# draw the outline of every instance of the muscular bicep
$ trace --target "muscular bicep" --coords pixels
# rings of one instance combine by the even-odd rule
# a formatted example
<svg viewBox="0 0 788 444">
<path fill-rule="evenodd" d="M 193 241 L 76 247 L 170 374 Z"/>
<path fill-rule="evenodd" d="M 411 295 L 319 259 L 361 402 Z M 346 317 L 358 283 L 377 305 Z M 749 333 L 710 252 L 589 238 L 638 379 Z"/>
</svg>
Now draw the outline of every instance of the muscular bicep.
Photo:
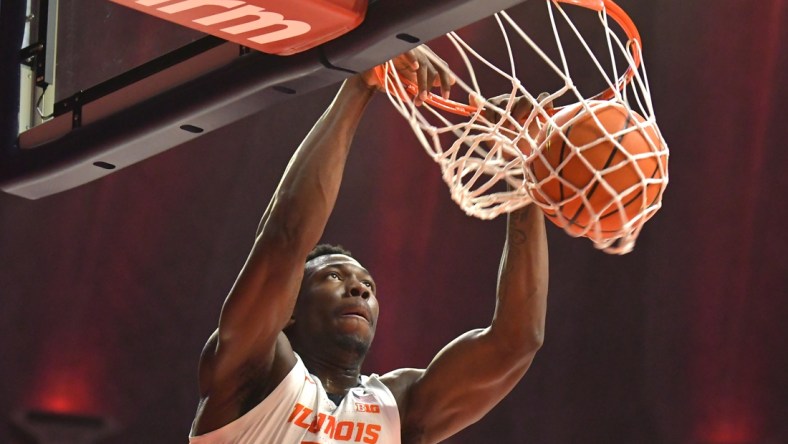
<svg viewBox="0 0 788 444">
<path fill-rule="evenodd" d="M 407 389 L 402 391 L 404 406 L 401 412 L 403 443 L 414 442 L 438 443 L 477 421 L 493 408 L 517 383 L 529 367 L 535 352 L 524 353 L 502 347 L 501 342 L 493 338 L 489 329 L 480 329 L 465 333 L 446 346 L 417 378 L 413 379 Z"/>
<path fill-rule="evenodd" d="M 292 313 L 303 274 L 303 257 L 292 257 L 279 246 L 269 244 L 255 245 L 223 305 L 216 334 L 215 345 L 212 350 L 212 372 L 214 381 L 221 381 L 227 378 L 233 378 L 238 369 L 252 362 L 260 366 L 263 372 L 273 363 L 273 350 L 280 333 L 287 323 Z M 265 239 L 258 238 L 257 243 L 261 243 Z"/>
</svg>

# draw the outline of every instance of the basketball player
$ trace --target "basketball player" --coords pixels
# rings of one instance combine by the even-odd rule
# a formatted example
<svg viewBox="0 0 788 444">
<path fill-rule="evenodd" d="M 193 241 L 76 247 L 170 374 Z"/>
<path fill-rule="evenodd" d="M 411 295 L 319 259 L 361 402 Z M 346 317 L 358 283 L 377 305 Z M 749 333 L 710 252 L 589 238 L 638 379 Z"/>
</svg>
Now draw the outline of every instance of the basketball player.
<svg viewBox="0 0 788 444">
<path fill-rule="evenodd" d="M 507 237 L 500 269 L 495 314 L 489 327 L 466 332 L 444 348 L 425 369 L 399 369 L 381 376 L 361 376 L 360 368 L 374 336 L 379 313 L 375 283 L 369 272 L 347 252 L 323 245 L 309 254 L 318 241 L 335 203 L 351 141 L 363 111 L 378 87 L 371 71 L 346 80 L 334 100 L 294 154 L 264 214 L 251 252 L 224 304 L 217 331 L 209 338 L 201 357 L 199 371 L 201 398 L 190 435 L 191 443 L 290 444 L 357 442 L 366 443 L 438 443 L 485 416 L 516 384 L 529 367 L 542 342 L 546 305 L 548 273 L 545 231 L 541 210 L 533 205 L 508 215 Z M 418 81 L 421 95 L 435 86 L 446 96 L 453 81 L 449 73 L 429 61 L 424 46 L 393 59 L 398 71 Z"/>
</svg>

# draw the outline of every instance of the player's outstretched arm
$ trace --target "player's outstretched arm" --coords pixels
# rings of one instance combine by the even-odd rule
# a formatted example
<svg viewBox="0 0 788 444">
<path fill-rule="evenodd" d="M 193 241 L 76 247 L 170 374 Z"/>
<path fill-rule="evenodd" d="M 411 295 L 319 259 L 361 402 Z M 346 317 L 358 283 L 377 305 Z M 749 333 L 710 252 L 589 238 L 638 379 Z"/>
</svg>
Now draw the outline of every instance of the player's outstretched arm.
<svg viewBox="0 0 788 444">
<path fill-rule="evenodd" d="M 548 256 L 544 222 L 541 210 L 534 204 L 509 214 L 506 241 L 499 273 L 496 308 L 490 327 L 471 331 L 459 337 L 445 347 L 424 370 L 406 369 L 387 374 L 382 378 L 398 399 L 401 417 L 403 443 L 435 443 L 445 439 L 480 419 L 498 403 L 516 384 L 526 372 L 543 341 L 548 279 Z"/>
<path fill-rule="evenodd" d="M 243 388 L 250 384 L 250 375 L 254 376 L 255 396 L 264 396 L 276 386 L 296 361 L 282 330 L 291 317 L 302 279 L 306 255 L 318 243 L 335 203 L 351 142 L 363 112 L 377 86 L 374 76 L 365 72 L 345 81 L 328 109 L 317 122 L 293 155 L 260 223 L 251 252 L 223 305 L 218 328 L 207 343 L 200 360 L 200 387 L 202 400 L 195 423 L 195 434 L 201 434 L 227 424 L 242 414 L 241 403 L 248 397 Z M 418 48 L 394 59 L 398 70 L 412 76 L 426 79 L 444 89 L 443 74 L 429 63 L 423 52 L 428 49 Z"/>
<path fill-rule="evenodd" d="M 299 289 L 306 255 L 319 240 L 336 199 L 352 137 L 365 107 L 374 92 L 359 76 L 346 80 L 333 101 L 294 153 L 264 214 L 251 251 L 224 303 L 217 330 L 208 341 L 200 359 L 199 380 L 202 401 L 195 422 L 195 434 L 202 434 L 225 425 L 241 415 L 243 398 L 250 396 L 243 389 L 250 384 L 252 375 L 258 393 L 267 394 L 296 362 L 291 350 L 278 350 L 288 345 L 277 338 L 291 316 Z"/>
</svg>

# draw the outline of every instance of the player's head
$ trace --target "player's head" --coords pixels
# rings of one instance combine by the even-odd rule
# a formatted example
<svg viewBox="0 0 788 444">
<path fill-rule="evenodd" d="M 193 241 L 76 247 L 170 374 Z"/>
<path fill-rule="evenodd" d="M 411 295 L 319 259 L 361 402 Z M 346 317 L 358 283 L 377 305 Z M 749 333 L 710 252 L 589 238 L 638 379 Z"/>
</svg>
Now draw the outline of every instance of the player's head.
<svg viewBox="0 0 788 444">
<path fill-rule="evenodd" d="M 305 265 L 308 265 L 310 261 L 311 261 L 317 257 L 326 255 L 335 254 L 339 254 L 347 256 L 352 258 L 353 257 L 351 252 L 340 245 L 324 244 L 319 244 L 312 249 L 307 255 Z"/>
<path fill-rule="evenodd" d="M 343 247 L 323 244 L 316 247 L 307 257 L 303 278 L 297 302 L 290 322 L 285 331 L 294 349 L 300 353 L 310 353 L 310 348 L 327 347 L 338 347 L 346 351 L 356 353 L 361 357 L 365 355 L 374 337 L 379 311 L 374 282 L 369 272 Z"/>
</svg>

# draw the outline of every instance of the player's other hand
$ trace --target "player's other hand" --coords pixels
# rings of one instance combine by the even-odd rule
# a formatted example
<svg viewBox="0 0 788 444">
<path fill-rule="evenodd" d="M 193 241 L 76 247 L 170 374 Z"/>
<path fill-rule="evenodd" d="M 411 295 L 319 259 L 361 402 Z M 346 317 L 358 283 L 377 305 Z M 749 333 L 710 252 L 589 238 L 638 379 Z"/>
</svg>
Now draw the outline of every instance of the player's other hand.
<svg viewBox="0 0 788 444">
<path fill-rule="evenodd" d="M 480 100 L 470 93 L 469 98 L 469 104 L 477 108 L 481 108 L 480 115 L 482 122 L 487 121 L 490 126 L 500 124 L 497 131 L 510 139 L 515 139 L 522 131 L 525 123 L 535 110 L 532 104 L 525 95 L 512 98 L 512 94 L 504 94 L 485 100 Z M 547 101 L 550 94 L 543 92 L 535 99 L 547 113 L 553 113 L 553 101 Z M 531 121 L 527 129 L 528 134 L 533 140 L 537 137 L 543 123 L 538 118 Z M 525 153 L 529 153 L 531 149 L 528 141 L 523 139 L 518 142 L 518 148 Z M 493 148 L 489 142 L 482 142 L 489 150 Z M 512 101 L 508 113 L 504 114 L 505 111 Z M 503 156 L 511 160 L 511 156 Z"/>
<path fill-rule="evenodd" d="M 525 123 L 534 110 L 531 102 L 525 96 L 519 96 L 514 98 L 508 114 L 508 118 L 503 121 L 501 127 L 504 133 L 512 137 L 516 135 L 518 128 L 512 122 L 517 122 L 521 125 Z M 504 116 L 497 109 L 505 110 L 509 104 L 511 94 L 504 94 L 486 100 L 498 109 L 485 105 L 484 101 L 477 100 L 473 95 L 469 95 L 469 104 L 478 108 L 482 107 L 481 117 L 491 123 L 497 122 Z M 552 102 L 544 103 L 550 95 L 544 91 L 536 98 L 536 102 L 541 104 L 541 106 L 547 113 L 552 113 L 553 107 Z M 529 125 L 528 132 L 531 137 L 535 137 L 539 130 L 539 122 L 535 120 Z"/>
<path fill-rule="evenodd" d="M 529 118 L 533 110 L 532 104 L 525 96 L 519 96 L 514 98 L 509 114 L 513 120 L 522 124 Z M 485 106 L 485 102 L 478 100 L 473 95 L 469 95 L 469 104 L 477 108 L 482 107 L 481 116 L 489 122 L 497 122 L 503 115 L 496 109 Z M 491 104 L 500 109 L 505 110 L 511 97 L 511 94 L 503 94 L 486 100 Z M 547 92 L 542 92 L 536 99 L 548 113 L 552 112 L 553 106 L 552 102 L 544 103 L 549 96 Z M 512 129 L 512 124 L 508 121 L 504 123 L 504 127 L 508 129 Z"/>
<path fill-rule="evenodd" d="M 456 80 L 445 62 L 439 57 L 425 44 L 404 53 L 392 59 L 395 68 L 400 75 L 417 85 L 418 93 L 414 100 L 415 105 L 420 106 L 427 97 L 428 93 L 434 88 L 439 88 L 441 96 L 445 99 L 449 97 L 451 86 L 455 84 Z M 370 70 L 360 75 L 366 84 L 377 89 L 382 89 L 374 70 Z"/>
</svg>

